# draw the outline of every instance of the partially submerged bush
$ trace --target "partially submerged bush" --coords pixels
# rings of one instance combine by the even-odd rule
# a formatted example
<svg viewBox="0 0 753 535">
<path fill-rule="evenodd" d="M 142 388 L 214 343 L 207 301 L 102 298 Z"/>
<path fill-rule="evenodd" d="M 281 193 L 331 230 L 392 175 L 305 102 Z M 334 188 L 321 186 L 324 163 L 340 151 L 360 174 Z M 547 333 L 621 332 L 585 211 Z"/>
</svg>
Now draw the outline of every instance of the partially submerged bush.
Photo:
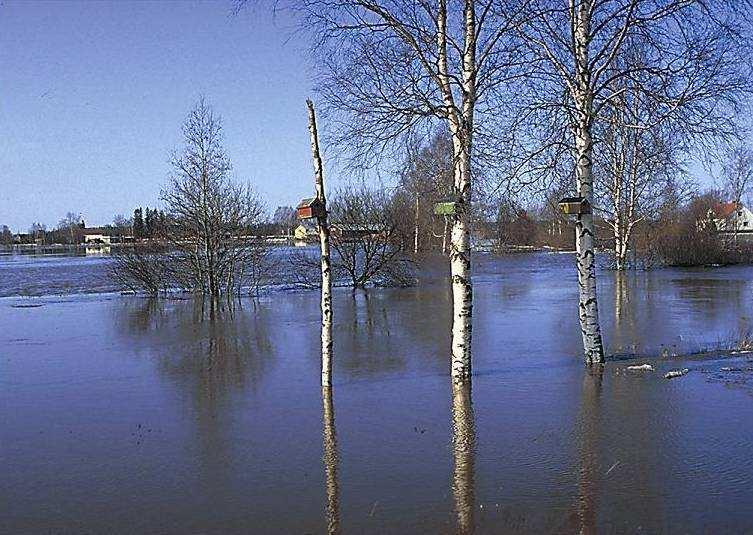
<svg viewBox="0 0 753 535">
<path fill-rule="evenodd" d="M 399 211 L 393 203 L 393 199 L 381 191 L 370 189 L 364 186 L 346 188 L 336 194 L 330 208 L 330 212 L 332 231 L 331 240 L 336 270 L 344 272 L 353 288 L 362 288 L 370 284 L 385 286 L 405 286 L 413 284 L 415 278 L 413 273 L 414 264 L 403 249 L 403 245 L 407 242 L 399 224 Z"/>
<path fill-rule="evenodd" d="M 155 295 L 169 290 L 172 284 L 172 280 L 169 257 L 163 247 L 148 245 L 137 245 L 132 248 L 127 248 L 116 253 L 114 263 L 110 266 L 109 275 L 124 289 L 138 293 L 144 292 Z"/>
</svg>

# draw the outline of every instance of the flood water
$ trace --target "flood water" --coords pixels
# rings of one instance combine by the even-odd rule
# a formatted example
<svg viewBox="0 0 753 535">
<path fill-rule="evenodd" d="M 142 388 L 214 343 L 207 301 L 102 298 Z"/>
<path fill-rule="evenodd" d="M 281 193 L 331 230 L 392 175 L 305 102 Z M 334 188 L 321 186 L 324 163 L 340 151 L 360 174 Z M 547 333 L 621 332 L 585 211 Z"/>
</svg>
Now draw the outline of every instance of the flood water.
<svg viewBox="0 0 753 535">
<path fill-rule="evenodd" d="M 453 389 L 449 376 L 450 288 L 442 277 L 430 277 L 411 289 L 336 290 L 334 298 L 335 336 L 334 385 L 329 392 L 319 386 L 319 297 L 316 291 L 271 293 L 211 320 L 193 300 L 155 300 L 111 294 L 0 298 L 0 493 L 2 533 L 535 533 L 737 533 L 753 531 L 750 488 L 753 481 L 753 356 L 747 353 L 673 357 L 725 345 L 752 328 L 753 267 L 599 274 L 600 311 L 609 354 L 616 355 L 600 375 L 587 373 L 581 365 L 574 260 L 570 255 L 534 254 L 506 257 L 478 255 L 474 278 L 473 389 Z M 652 361 L 656 372 L 628 373 L 626 365 Z M 685 377 L 666 381 L 662 374 L 677 367 L 691 370 Z"/>
</svg>

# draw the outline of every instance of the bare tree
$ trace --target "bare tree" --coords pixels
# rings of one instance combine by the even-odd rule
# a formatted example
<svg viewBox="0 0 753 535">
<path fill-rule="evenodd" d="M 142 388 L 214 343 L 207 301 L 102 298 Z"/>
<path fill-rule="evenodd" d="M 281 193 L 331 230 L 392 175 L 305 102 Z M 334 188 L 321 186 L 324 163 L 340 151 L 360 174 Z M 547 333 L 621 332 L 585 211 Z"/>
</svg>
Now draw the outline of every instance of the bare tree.
<svg viewBox="0 0 753 535">
<path fill-rule="evenodd" d="M 683 174 L 681 163 L 681 150 L 689 138 L 687 130 L 669 120 L 654 116 L 656 108 L 642 98 L 633 80 L 622 80 L 624 90 L 604 112 L 604 120 L 598 123 L 595 129 L 601 141 L 600 150 L 595 152 L 594 161 L 597 207 L 612 231 L 614 263 L 617 270 L 625 270 L 635 226 L 644 221 L 654 219 L 666 192 L 671 191 L 675 180 Z"/>
<path fill-rule="evenodd" d="M 434 206 L 438 201 L 452 197 L 453 181 L 452 147 L 450 139 L 443 135 L 436 135 L 424 146 L 419 147 L 410 145 L 404 168 L 400 174 L 397 196 L 404 196 L 403 202 L 412 214 L 413 253 L 418 254 L 421 249 L 430 249 L 433 238 L 441 237 L 442 253 L 446 252 L 446 246 L 449 222 L 445 217 L 442 222 L 443 226 L 439 231 L 435 230 Z"/>
<path fill-rule="evenodd" d="M 11 246 L 13 243 L 13 235 L 8 226 L 3 224 L 0 228 L 0 243 L 5 246 Z"/>
<path fill-rule="evenodd" d="M 263 258 L 258 249 L 264 246 L 263 241 L 253 235 L 253 227 L 258 224 L 264 212 L 262 203 L 250 185 L 232 182 L 230 178 L 231 165 L 223 147 L 221 119 L 216 115 L 203 97 L 192 110 L 183 126 L 184 148 L 172 157 L 173 173 L 161 195 L 167 211 L 166 223 L 161 239 L 175 252 L 174 261 L 182 266 L 180 271 L 191 278 L 190 288 L 215 299 L 222 293 L 229 295 L 240 292 L 245 282 L 249 266 Z"/>
<path fill-rule="evenodd" d="M 60 220 L 56 229 L 65 235 L 69 241 L 69 244 L 73 245 L 79 242 L 80 238 L 80 231 L 82 223 L 82 218 L 81 214 L 73 212 L 67 212 L 65 217 Z"/>
<path fill-rule="evenodd" d="M 295 210 L 289 206 L 278 206 L 273 215 L 273 222 L 278 228 L 278 230 L 283 232 L 286 236 L 290 236 L 297 221 Z"/>
<path fill-rule="evenodd" d="M 594 127 L 602 116 L 627 90 L 620 86 L 621 80 L 642 80 L 635 87 L 641 89 L 641 97 L 653 103 L 657 110 L 656 117 L 682 116 L 684 124 L 701 126 L 711 124 L 716 130 L 729 126 L 731 114 L 727 113 L 747 86 L 747 70 L 735 65 L 743 55 L 734 19 L 742 14 L 733 12 L 743 3 L 707 2 L 688 0 L 572 0 L 566 3 L 558 0 L 530 0 L 527 7 L 528 16 L 518 28 L 521 40 L 530 55 L 529 73 L 519 94 L 526 101 L 519 119 L 522 126 L 540 137 L 554 152 L 572 154 L 578 195 L 594 203 Z M 592 214 L 581 214 L 576 220 L 576 242 L 579 289 L 579 313 L 586 363 L 602 363 L 604 354 L 597 304 L 594 247 L 595 228 Z M 629 61 L 622 53 L 629 47 L 641 49 L 640 62 Z"/>
<path fill-rule="evenodd" d="M 165 293 L 175 287 L 174 278 L 171 268 L 171 257 L 165 248 L 151 244 L 138 244 L 133 248 L 119 249 L 114 255 L 114 260 L 109 269 L 109 275 L 122 289 L 136 293 L 144 292 L 155 296 L 161 292 Z"/>
<path fill-rule="evenodd" d="M 29 234 L 36 243 L 36 240 L 41 240 L 43 244 L 46 239 L 47 229 L 46 225 L 39 222 L 34 222 L 31 226 L 29 230 Z"/>
<path fill-rule="evenodd" d="M 722 175 L 725 191 L 736 204 L 740 204 L 744 198 L 748 195 L 753 184 L 753 152 L 746 146 L 740 145 L 730 150 L 722 169 Z"/>
<path fill-rule="evenodd" d="M 337 266 L 346 274 L 354 288 L 362 288 L 371 282 L 379 285 L 398 286 L 410 285 L 414 282 L 412 263 L 405 255 L 401 247 L 405 240 L 401 234 L 396 212 L 389 196 L 381 190 L 375 190 L 362 185 L 348 187 L 338 192 L 332 204 L 331 212 L 333 225 L 332 245 L 337 255 Z"/>
</svg>

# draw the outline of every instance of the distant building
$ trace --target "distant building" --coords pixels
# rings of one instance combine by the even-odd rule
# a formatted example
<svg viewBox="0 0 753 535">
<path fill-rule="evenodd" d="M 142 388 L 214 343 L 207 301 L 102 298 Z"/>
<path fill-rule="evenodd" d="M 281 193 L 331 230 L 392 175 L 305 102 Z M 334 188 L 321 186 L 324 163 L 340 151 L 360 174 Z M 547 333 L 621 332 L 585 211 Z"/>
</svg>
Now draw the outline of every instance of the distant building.
<svg viewBox="0 0 753 535">
<path fill-rule="evenodd" d="M 354 241 L 367 238 L 369 239 L 384 238 L 385 232 L 385 227 L 375 224 L 350 224 L 336 223 L 331 226 L 332 235 L 343 242 Z"/>
<path fill-rule="evenodd" d="M 127 243 L 133 241 L 133 236 L 124 234 L 121 229 L 113 227 L 100 227 L 86 228 L 82 227 L 81 232 L 83 244 L 101 244 L 108 245 L 116 243 Z"/>
<path fill-rule="evenodd" d="M 732 202 L 722 203 L 715 206 L 710 210 L 709 215 L 713 222 L 718 233 L 725 236 L 738 235 L 749 235 L 753 238 L 753 213 L 741 203 Z"/>
<path fill-rule="evenodd" d="M 87 228 L 83 230 L 83 242 L 86 244 L 110 244 L 112 238 L 109 234 L 105 233 L 106 229 L 98 228 Z"/>
<path fill-rule="evenodd" d="M 294 229 L 294 243 L 298 246 L 303 246 L 318 239 L 318 234 L 316 226 L 312 223 L 309 223 L 308 220 L 305 220 Z"/>
</svg>

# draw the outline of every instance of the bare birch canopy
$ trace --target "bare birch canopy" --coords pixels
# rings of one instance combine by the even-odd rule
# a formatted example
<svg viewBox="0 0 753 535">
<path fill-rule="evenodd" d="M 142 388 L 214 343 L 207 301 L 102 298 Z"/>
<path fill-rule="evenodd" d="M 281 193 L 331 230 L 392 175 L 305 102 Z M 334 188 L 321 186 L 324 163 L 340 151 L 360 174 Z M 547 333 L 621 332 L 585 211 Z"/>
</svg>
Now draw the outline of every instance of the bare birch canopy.
<svg viewBox="0 0 753 535">
<path fill-rule="evenodd" d="M 513 75 L 513 68 L 518 66 L 512 29 L 517 14 L 513 10 L 499 10 L 498 0 L 460 2 L 401 0 L 304 0 L 296 3 L 315 39 L 313 49 L 321 68 L 317 87 L 335 121 L 332 141 L 346 144 L 349 157 L 362 163 L 373 163 L 389 153 L 395 142 L 410 134 L 431 135 L 438 119 L 442 125 L 447 120 L 462 121 L 463 107 L 470 97 L 474 107 L 473 129 L 480 147 L 486 145 L 488 135 L 499 137 L 505 132 L 486 125 L 484 121 L 497 121 L 499 109 L 487 98 Z M 466 31 L 466 16 L 473 17 L 473 33 L 469 41 Z M 475 54 L 469 65 L 468 51 Z M 469 94 L 468 83 L 474 87 Z"/>
<path fill-rule="evenodd" d="M 538 128 L 552 145 L 572 146 L 564 136 L 562 127 L 577 121 L 577 115 L 583 113 L 579 103 L 585 90 L 590 96 L 588 120 L 590 124 L 609 117 L 608 106 L 618 104 L 628 96 L 638 103 L 637 111 L 627 126 L 647 129 L 669 120 L 686 141 L 703 141 L 705 136 L 734 135 L 741 102 L 750 92 L 751 66 L 746 36 L 750 5 L 746 1 L 650 0 L 534 0 L 528 3 L 529 15 L 519 27 L 519 36 L 531 58 L 528 75 L 521 81 L 524 87 L 518 93 L 525 106 L 517 119 L 522 129 Z M 578 24 L 576 11 L 586 9 L 588 53 L 579 57 L 577 40 L 573 36 Z"/>
</svg>

